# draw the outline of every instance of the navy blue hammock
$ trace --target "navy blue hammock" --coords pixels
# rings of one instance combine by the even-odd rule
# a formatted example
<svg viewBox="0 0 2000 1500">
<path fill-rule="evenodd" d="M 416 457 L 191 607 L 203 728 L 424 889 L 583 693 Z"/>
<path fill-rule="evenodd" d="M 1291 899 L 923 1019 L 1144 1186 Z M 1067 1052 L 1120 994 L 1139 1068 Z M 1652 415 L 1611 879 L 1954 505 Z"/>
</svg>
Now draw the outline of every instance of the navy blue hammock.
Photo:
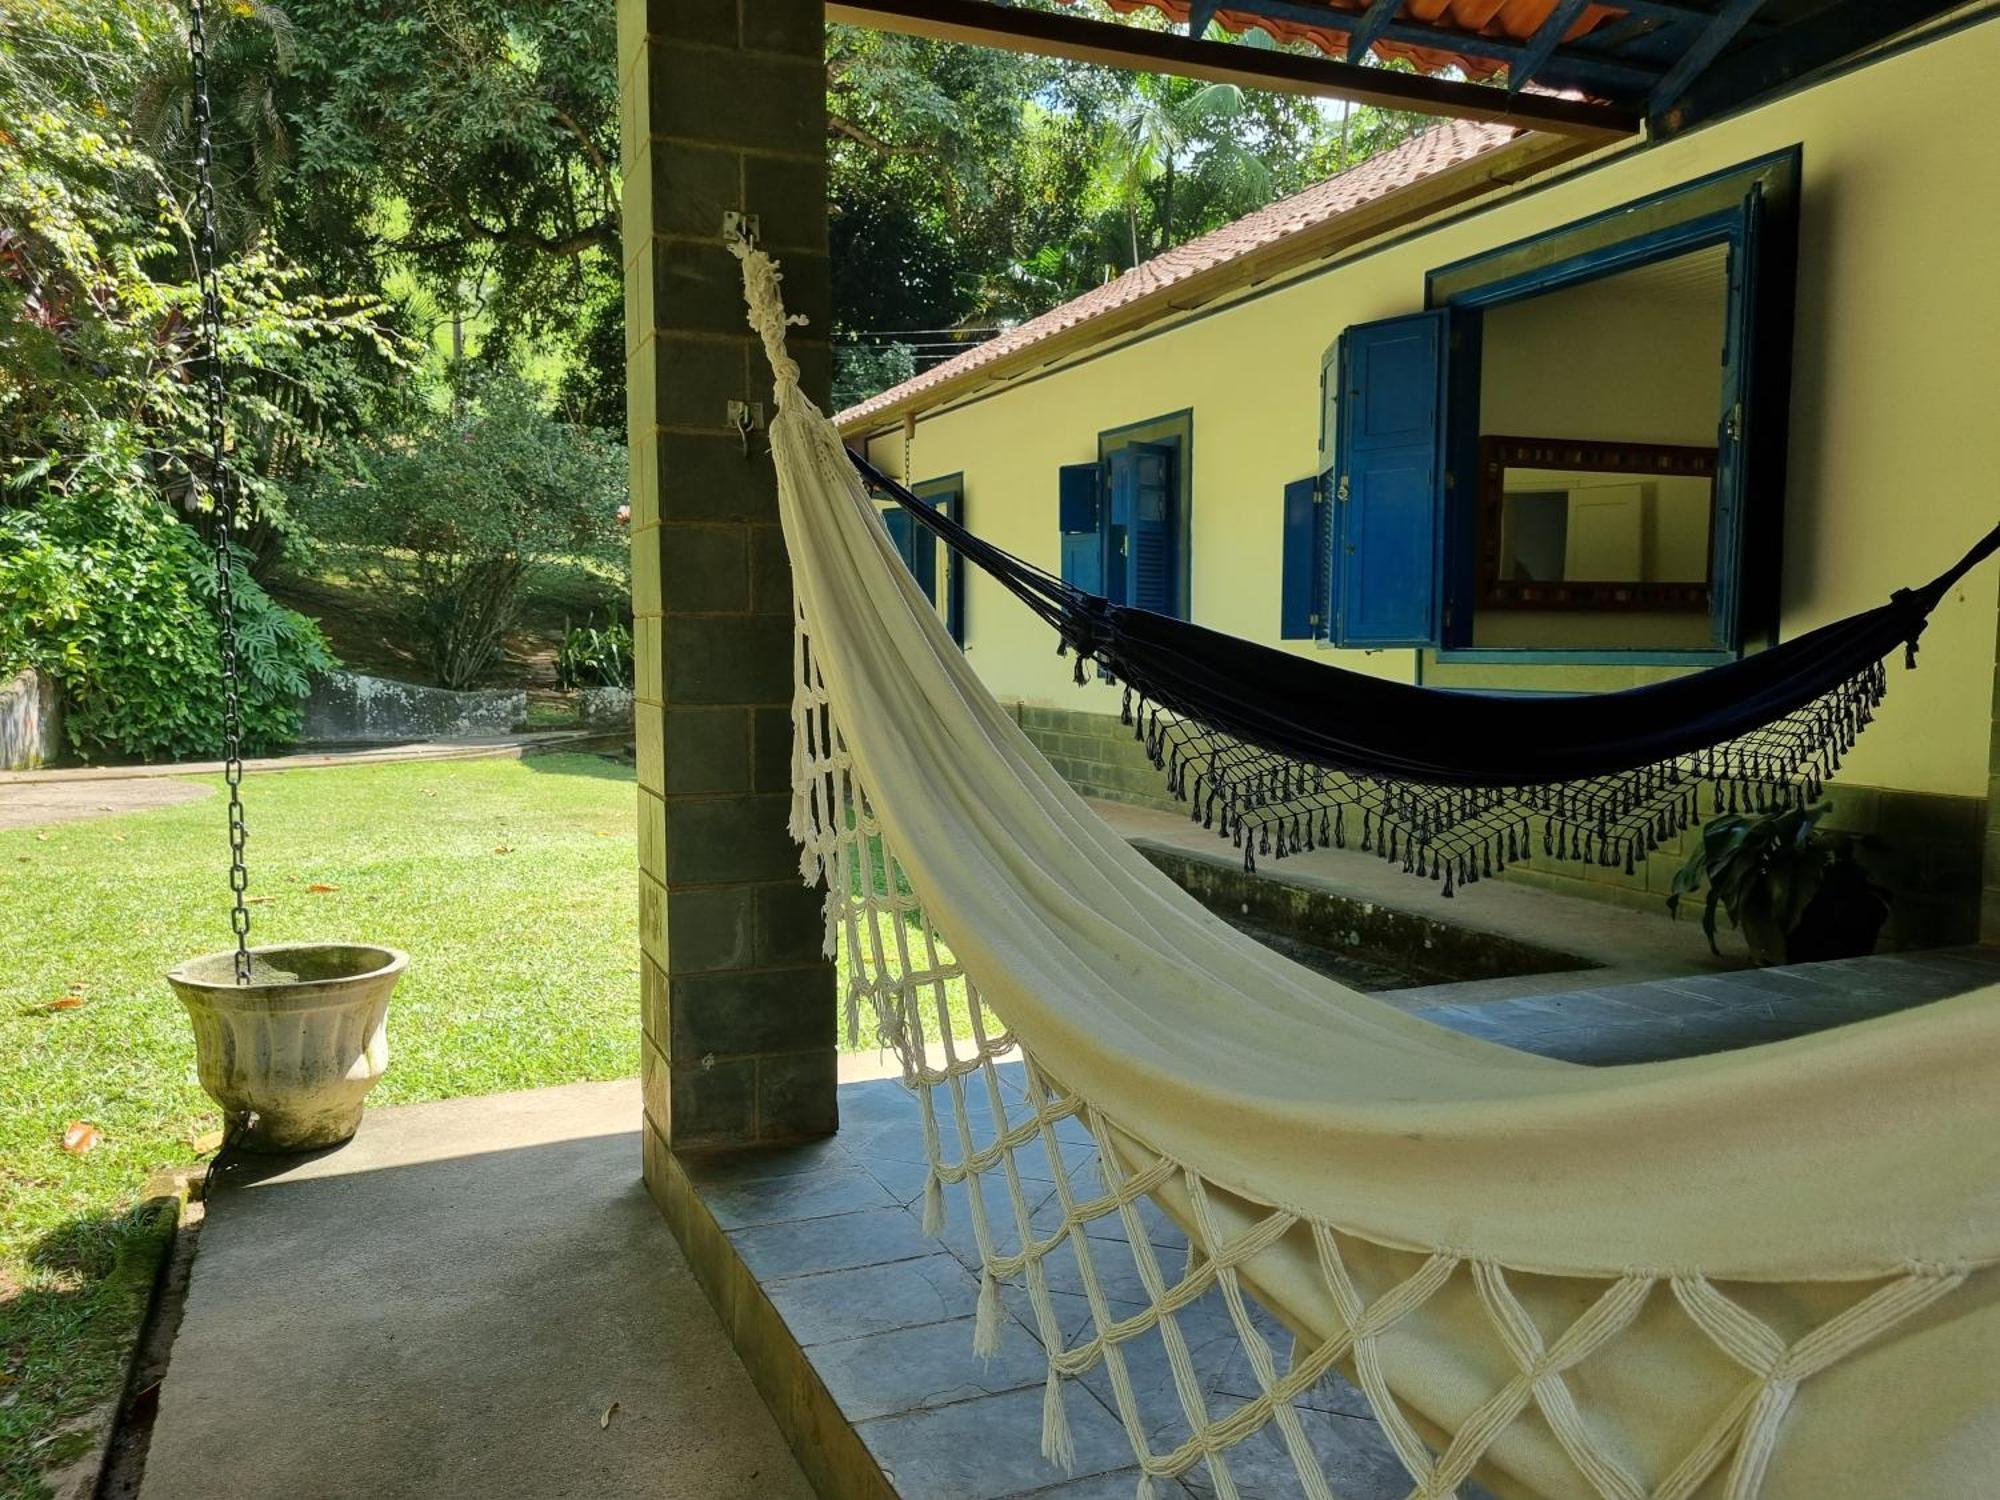
<svg viewBox="0 0 2000 1500">
<path fill-rule="evenodd" d="M 1371 677 L 1086 592 L 982 539 L 848 450 L 863 481 L 1008 589 L 1055 630 L 1081 684 L 1091 663 L 1125 688 L 1123 716 L 1192 818 L 1234 842 L 1253 872 L 1258 858 L 1351 844 L 1441 883 L 1445 896 L 1533 853 L 1634 871 L 1640 860 L 1709 814 L 1772 811 L 1816 799 L 1886 694 L 1886 658 L 1901 646 L 1911 667 L 1930 612 L 1966 573 L 2000 548 L 2000 524 L 1929 584 L 1895 592 L 1886 603 L 1738 660 L 1668 681 L 1602 694 L 1532 697 L 1428 688 Z"/>
</svg>

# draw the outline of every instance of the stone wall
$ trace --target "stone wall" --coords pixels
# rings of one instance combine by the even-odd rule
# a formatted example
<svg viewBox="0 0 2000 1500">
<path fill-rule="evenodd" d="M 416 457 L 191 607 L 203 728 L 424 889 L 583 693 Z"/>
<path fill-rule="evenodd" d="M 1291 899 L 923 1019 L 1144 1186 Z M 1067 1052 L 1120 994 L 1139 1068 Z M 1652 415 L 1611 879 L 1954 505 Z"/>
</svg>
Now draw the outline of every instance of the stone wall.
<svg viewBox="0 0 2000 1500">
<path fill-rule="evenodd" d="M 54 681 L 26 668 L 7 681 L 0 683 L 0 770 L 35 769 L 57 756 L 62 748 L 60 693 Z"/>
<path fill-rule="evenodd" d="M 1946 946 L 1976 941 L 1981 936 L 1983 883 L 1988 939 L 2000 938 L 2000 827 L 1988 832 L 1987 800 L 1836 784 L 1827 791 L 1836 809 L 1826 824 L 1869 836 L 1864 855 L 1872 875 L 1893 892 L 1892 909 L 1879 946 L 1886 951 Z M 1167 795 L 1162 774 L 1152 767 L 1131 728 L 1112 716 L 1022 704 L 1015 705 L 1016 720 L 1063 777 L 1083 795 L 1186 814 L 1187 808 Z M 1693 847 L 1693 831 L 1653 854 L 1635 873 L 1556 859 L 1539 851 L 1507 871 L 1508 878 L 1556 892 L 1652 912 L 1662 911 L 1673 876 Z M 1995 745 L 2000 751 L 2000 722 L 1996 722 Z"/>
<path fill-rule="evenodd" d="M 318 744 L 402 742 L 489 738 L 511 734 L 527 720 L 527 696 L 524 689 L 455 691 L 346 672 L 332 672 L 320 677 L 304 707 L 301 740 Z"/>
</svg>

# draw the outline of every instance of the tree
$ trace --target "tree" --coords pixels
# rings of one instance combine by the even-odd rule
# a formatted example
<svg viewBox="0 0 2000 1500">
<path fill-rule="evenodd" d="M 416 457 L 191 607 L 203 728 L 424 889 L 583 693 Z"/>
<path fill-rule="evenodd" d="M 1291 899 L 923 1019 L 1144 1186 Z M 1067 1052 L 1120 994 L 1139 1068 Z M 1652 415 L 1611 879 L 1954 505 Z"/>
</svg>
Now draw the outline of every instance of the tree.
<svg viewBox="0 0 2000 1500">
<path fill-rule="evenodd" d="M 537 394 L 518 376 L 505 371 L 483 375 L 465 400 L 410 430 L 354 440 L 340 463 L 313 478 L 300 494 L 296 513 L 320 541 L 349 545 L 385 593 L 405 597 L 404 623 L 427 650 L 438 684 L 455 690 L 476 684 L 493 663 L 517 612 L 523 581 L 536 569 L 576 555 L 609 561 L 623 552 L 616 516 L 625 496 L 625 462 L 621 446 L 608 436 L 562 422 L 544 409 Z"/>
<path fill-rule="evenodd" d="M 296 55 L 278 90 L 282 113 L 296 140 L 295 159 L 276 190 L 279 238 L 331 285 L 382 290 L 398 270 L 407 270 L 457 318 L 480 317 L 502 346 L 572 335 L 576 316 L 619 271 L 620 201 L 615 30 L 604 6 L 582 0 L 428 0 L 420 9 L 388 0 L 287 0 Z"/>
</svg>

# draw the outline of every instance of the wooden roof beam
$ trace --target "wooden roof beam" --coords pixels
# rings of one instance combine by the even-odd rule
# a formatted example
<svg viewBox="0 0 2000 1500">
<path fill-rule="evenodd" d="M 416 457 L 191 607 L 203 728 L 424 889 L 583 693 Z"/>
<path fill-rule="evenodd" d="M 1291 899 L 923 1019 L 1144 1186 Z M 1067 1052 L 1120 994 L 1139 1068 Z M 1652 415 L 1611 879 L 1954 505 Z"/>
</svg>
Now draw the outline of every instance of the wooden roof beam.
<svg viewBox="0 0 2000 1500">
<path fill-rule="evenodd" d="M 1542 95 L 1509 96 L 1503 89 L 1351 64 L 1331 59 L 1202 40 L 1173 33 L 998 5 L 986 0 L 828 0 L 827 20 L 927 38 L 1029 53 L 1130 70 L 1147 71 L 1303 95 L 1346 99 L 1368 106 L 1504 124 L 1599 143 L 1626 138 L 1638 128 L 1637 114 L 1617 107 Z"/>
</svg>

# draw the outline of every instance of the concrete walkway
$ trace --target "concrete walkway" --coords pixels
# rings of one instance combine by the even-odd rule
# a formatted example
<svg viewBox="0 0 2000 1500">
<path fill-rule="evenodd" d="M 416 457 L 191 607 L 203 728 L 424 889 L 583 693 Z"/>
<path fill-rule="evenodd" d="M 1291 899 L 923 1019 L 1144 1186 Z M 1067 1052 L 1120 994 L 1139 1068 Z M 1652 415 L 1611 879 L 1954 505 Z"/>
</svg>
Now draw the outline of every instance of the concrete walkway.
<svg viewBox="0 0 2000 1500">
<path fill-rule="evenodd" d="M 519 757 L 530 754 L 589 748 L 623 739 L 630 735 L 596 730 L 564 730 L 446 741 L 424 741 L 253 758 L 244 762 L 246 774 L 371 764 Z M 221 774 L 224 762 L 214 761 L 74 767 L 25 771 L 0 771 L 0 787 L 110 782 L 169 777 Z"/>
<path fill-rule="evenodd" d="M 55 781 L 0 786 L 0 829 L 35 827 L 160 808 L 214 795 L 215 787 L 207 783 L 166 777 L 114 782 L 92 781 Z"/>
<path fill-rule="evenodd" d="M 372 1111 L 354 1143 L 309 1160 L 237 1166 L 211 1201 L 145 1467 L 140 1500 L 413 1500 L 668 1497 L 678 1500 L 811 1500 L 811 1493 L 640 1182 L 638 1085 L 621 1081 Z"/>
</svg>

